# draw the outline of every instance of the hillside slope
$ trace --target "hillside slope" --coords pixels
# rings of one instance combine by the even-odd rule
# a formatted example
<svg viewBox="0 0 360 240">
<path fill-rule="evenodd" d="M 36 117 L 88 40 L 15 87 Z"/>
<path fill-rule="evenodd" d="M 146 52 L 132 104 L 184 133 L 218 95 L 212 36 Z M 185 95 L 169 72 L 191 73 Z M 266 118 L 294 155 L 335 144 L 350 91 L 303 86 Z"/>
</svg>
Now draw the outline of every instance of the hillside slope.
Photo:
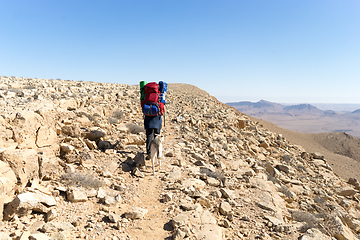
<svg viewBox="0 0 360 240">
<path fill-rule="evenodd" d="M 337 132 L 335 133 L 326 133 L 314 134 L 314 137 L 317 142 L 329 150 L 335 153 L 349 157 L 360 162 L 360 139 L 343 132 Z"/>
<path fill-rule="evenodd" d="M 282 135 L 272 132 L 247 116 L 218 101 L 207 93 L 194 86 L 183 84 L 170 84 L 168 88 L 166 122 L 163 132 L 164 138 L 164 156 L 153 177 L 149 162 L 144 160 L 145 135 L 143 129 L 138 86 L 115 84 L 7 77 L 0 77 L 0 84 L 0 189 L 1 226 L 0 239 L 101 239 L 105 240 L 134 239 L 202 239 L 212 240 L 227 239 L 287 239 L 291 240 L 320 239 L 357 239 L 360 232 L 360 184 L 354 179 L 348 183 L 334 173 L 327 157 L 299 146 L 287 141 Z"/>
<path fill-rule="evenodd" d="M 323 133 L 317 134 L 301 133 L 282 128 L 272 123 L 256 118 L 250 118 L 258 122 L 266 128 L 273 132 L 281 134 L 290 142 L 303 147 L 306 151 L 313 152 L 320 152 L 325 155 L 326 158 L 336 173 L 344 179 L 353 178 L 360 179 L 360 162 L 359 155 L 360 146 L 359 139 L 345 133 Z"/>
</svg>

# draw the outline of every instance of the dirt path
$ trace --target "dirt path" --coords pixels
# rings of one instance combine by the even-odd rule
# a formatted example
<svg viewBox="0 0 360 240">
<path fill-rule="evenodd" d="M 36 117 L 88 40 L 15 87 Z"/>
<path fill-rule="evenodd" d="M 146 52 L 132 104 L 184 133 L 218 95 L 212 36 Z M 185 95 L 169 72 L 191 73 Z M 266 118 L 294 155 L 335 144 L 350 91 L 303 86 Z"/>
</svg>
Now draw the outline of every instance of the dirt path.
<svg viewBox="0 0 360 240">
<path fill-rule="evenodd" d="M 150 169 L 148 167 L 144 173 L 145 177 L 143 178 L 139 178 L 139 187 L 135 197 L 132 205 L 136 206 L 140 206 L 148 210 L 148 212 L 143 220 L 135 220 L 134 225 L 128 232 L 132 239 L 165 239 L 171 235 L 170 231 L 163 229 L 169 221 L 165 211 L 166 205 L 160 202 L 161 192 L 161 179 L 157 176 L 152 176 Z"/>
<path fill-rule="evenodd" d="M 152 175 L 151 161 L 146 161 L 146 167 L 141 170 L 145 177 L 136 179 L 138 187 L 133 200 L 132 206 L 138 206 L 147 209 L 148 212 L 143 220 L 135 220 L 134 226 L 127 232 L 132 239 L 151 239 L 155 240 L 160 239 L 171 239 L 171 229 L 169 226 L 170 217 L 166 208 L 170 207 L 162 202 L 162 196 L 163 192 L 160 190 L 164 189 L 164 183 L 161 179 L 170 168 L 169 158 L 163 158 L 162 161 L 161 171 L 159 172 L 156 166 L 156 176 Z M 164 153 L 169 149 L 175 137 L 166 135 L 163 147 Z"/>
</svg>

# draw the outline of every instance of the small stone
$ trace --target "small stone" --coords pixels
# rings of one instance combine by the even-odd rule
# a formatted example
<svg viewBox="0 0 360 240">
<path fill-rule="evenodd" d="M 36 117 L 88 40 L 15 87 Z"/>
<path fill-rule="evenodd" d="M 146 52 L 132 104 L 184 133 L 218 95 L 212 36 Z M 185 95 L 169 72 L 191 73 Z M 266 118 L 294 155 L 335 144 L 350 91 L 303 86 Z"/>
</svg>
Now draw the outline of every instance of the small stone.
<svg viewBox="0 0 360 240">
<path fill-rule="evenodd" d="M 337 194 L 341 196 L 353 196 L 358 192 L 354 189 L 349 187 L 345 188 L 343 188 L 337 191 Z"/>
<path fill-rule="evenodd" d="M 359 183 L 357 179 L 355 178 L 349 178 L 348 182 L 346 183 L 348 183 L 355 186 L 359 185 Z"/>
<path fill-rule="evenodd" d="M 70 145 L 65 143 L 61 143 L 60 145 L 60 149 L 61 153 L 66 154 L 67 154 L 75 150 L 75 147 L 74 147 Z"/>
<path fill-rule="evenodd" d="M 166 177 L 165 175 L 165 179 L 172 182 L 176 181 L 180 179 L 182 174 L 181 169 L 178 167 L 173 167 L 167 175 Z"/>
<path fill-rule="evenodd" d="M 140 171 L 140 169 L 136 167 L 136 168 L 133 169 L 132 174 L 137 177 L 142 178 L 144 178 L 144 174 Z"/>
<path fill-rule="evenodd" d="M 180 203 L 180 207 L 186 211 L 190 211 L 194 210 L 201 209 L 201 205 L 198 203 L 194 204 L 191 202 L 182 202 L 184 203 Z"/>
<path fill-rule="evenodd" d="M 209 186 L 213 186 L 215 187 L 220 186 L 220 181 L 214 178 L 208 177 L 207 180 L 206 180 Z"/>
<path fill-rule="evenodd" d="M 177 229 L 181 227 L 181 226 L 185 226 L 188 223 L 189 219 L 188 215 L 184 214 L 180 214 L 176 216 L 172 219 L 171 223 L 174 229 Z"/>
<path fill-rule="evenodd" d="M 175 156 L 174 152 L 167 152 L 166 154 L 165 152 L 165 157 L 174 157 Z"/>
<path fill-rule="evenodd" d="M 232 208 L 230 204 L 226 202 L 222 202 L 219 207 L 219 209 L 220 213 L 226 216 L 226 214 L 227 216 L 230 212 L 231 214 Z"/>
<path fill-rule="evenodd" d="M 173 194 L 171 193 L 168 193 L 164 194 L 163 198 L 163 202 L 169 202 L 173 200 Z"/>
<path fill-rule="evenodd" d="M 221 189 L 220 189 L 222 196 L 222 197 L 227 199 L 232 197 L 232 193 L 231 190 L 223 188 Z"/>
<path fill-rule="evenodd" d="M 86 192 L 79 189 L 68 189 L 67 192 L 67 199 L 71 202 L 84 202 L 88 200 Z"/>
<path fill-rule="evenodd" d="M 239 219 L 241 220 L 250 222 L 252 220 L 247 216 L 243 216 Z"/>
<path fill-rule="evenodd" d="M 97 149 L 97 146 L 95 141 L 92 141 L 88 139 L 84 139 L 84 141 L 88 148 L 91 150 Z"/>
<path fill-rule="evenodd" d="M 64 233 L 62 232 L 58 232 L 51 235 L 51 240 L 64 240 L 68 239 Z"/>
<path fill-rule="evenodd" d="M 197 200 L 197 201 L 201 206 L 209 208 L 211 207 L 211 201 L 210 203 L 209 199 L 203 197 L 199 197 Z"/>
<path fill-rule="evenodd" d="M 102 132 L 98 130 L 94 130 L 92 131 L 87 134 L 87 138 L 92 141 L 96 141 L 95 142 L 99 140 L 101 140 L 99 139 L 105 135 L 103 132 Z"/>
<path fill-rule="evenodd" d="M 260 143 L 260 145 L 258 146 L 265 148 L 265 149 L 269 148 L 269 147 L 268 143 L 264 141 L 265 142 Z"/>
<path fill-rule="evenodd" d="M 187 235 L 187 234 L 179 229 L 177 229 L 174 234 L 173 237 L 174 240 L 178 240 L 185 239 L 185 238 Z"/>
<path fill-rule="evenodd" d="M 266 203 L 262 202 L 256 202 L 256 205 L 265 210 L 269 211 L 276 212 L 276 208 L 275 208 L 272 206 Z"/>
<path fill-rule="evenodd" d="M 120 218 L 117 214 L 114 214 L 112 213 L 108 215 L 108 218 L 110 222 L 115 223 L 119 222 Z"/>
<path fill-rule="evenodd" d="M 31 233 L 29 237 L 29 240 L 50 240 L 50 236 L 49 238 L 46 234 L 38 232 L 37 232 L 35 233 Z"/>
<path fill-rule="evenodd" d="M 46 217 L 45 219 L 46 221 L 47 222 L 51 221 L 58 217 L 58 214 L 56 210 L 55 209 L 51 209 L 47 212 Z"/>
<path fill-rule="evenodd" d="M 310 228 L 312 229 L 308 229 L 304 235 L 302 236 L 300 240 L 331 240 L 332 238 L 326 235 L 325 235 L 319 230 L 315 228 Z"/>
<path fill-rule="evenodd" d="M 57 232 L 62 231 L 71 231 L 74 227 L 73 225 L 67 222 L 56 221 L 52 221 L 45 224 L 40 228 L 42 232 L 47 233 Z"/>
<path fill-rule="evenodd" d="M 311 153 L 311 156 L 315 159 L 319 159 L 324 160 L 325 157 L 324 156 L 322 153 L 314 152 L 316 153 Z"/>
<path fill-rule="evenodd" d="M 226 228 L 230 228 L 231 227 L 231 223 L 226 219 L 224 219 L 223 224 L 224 227 Z"/>
<path fill-rule="evenodd" d="M 133 220 L 136 219 L 142 219 L 148 212 L 148 210 L 144 208 L 138 207 L 134 207 L 128 211 L 124 214 L 125 217 Z"/>
<path fill-rule="evenodd" d="M 222 195 L 221 191 L 217 190 L 212 192 L 211 191 L 211 195 L 215 197 L 216 198 L 221 198 L 222 196 Z"/>
<path fill-rule="evenodd" d="M 102 201 L 104 205 L 108 206 L 112 206 L 117 204 L 117 202 L 114 197 L 110 196 L 105 196 Z"/>
<path fill-rule="evenodd" d="M 247 171 L 244 173 L 245 176 L 252 177 L 256 175 L 255 171 L 251 169 Z"/>
<path fill-rule="evenodd" d="M 281 164 L 277 164 L 279 165 L 275 165 L 277 166 L 275 167 L 281 171 L 286 172 L 284 173 L 289 173 L 291 169 L 290 168 L 289 166 Z"/>
</svg>

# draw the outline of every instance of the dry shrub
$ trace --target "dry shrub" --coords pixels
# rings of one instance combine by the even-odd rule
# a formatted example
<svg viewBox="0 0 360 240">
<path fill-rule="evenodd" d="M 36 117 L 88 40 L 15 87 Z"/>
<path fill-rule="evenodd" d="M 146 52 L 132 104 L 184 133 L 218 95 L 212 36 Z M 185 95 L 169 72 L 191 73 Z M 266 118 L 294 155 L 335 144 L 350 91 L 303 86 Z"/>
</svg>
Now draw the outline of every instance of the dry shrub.
<svg viewBox="0 0 360 240">
<path fill-rule="evenodd" d="M 32 85 L 25 85 L 24 87 L 23 85 L 23 89 L 28 89 L 33 90 L 31 89 L 36 89 L 36 87 Z"/>
<path fill-rule="evenodd" d="M 130 130 L 128 131 L 133 134 L 137 134 L 141 132 L 145 132 L 144 127 L 138 125 L 133 123 L 129 123 L 125 125 L 127 126 L 126 127 Z"/>
<path fill-rule="evenodd" d="M 308 229 L 313 228 L 317 228 L 319 220 L 312 214 L 307 212 L 297 211 L 292 211 L 291 214 L 293 219 L 298 222 L 304 222 L 305 224 L 301 227 L 300 231 L 302 232 L 306 232 Z"/>
<path fill-rule="evenodd" d="M 239 142 L 239 138 L 235 136 L 232 136 L 230 139 L 230 141 L 237 142 Z"/>
<path fill-rule="evenodd" d="M 9 89 L 9 91 L 16 93 L 16 96 L 21 97 L 25 96 L 24 95 L 24 94 L 21 89 L 14 88 L 10 88 L 12 89 Z"/>
<path fill-rule="evenodd" d="M 207 175 L 209 177 L 210 177 L 223 181 L 225 178 L 224 174 L 220 172 L 216 172 L 211 170 L 211 169 L 205 167 L 201 167 L 203 168 L 200 168 L 200 172 Z"/>
<path fill-rule="evenodd" d="M 113 111 L 112 116 L 113 118 L 121 120 L 119 119 L 122 119 L 124 117 L 124 113 L 118 109 L 117 109 Z"/>
<path fill-rule="evenodd" d="M 110 117 L 108 119 L 109 124 L 118 124 L 119 122 L 120 121 L 116 118 Z"/>
<path fill-rule="evenodd" d="M 83 112 L 78 112 L 75 114 L 79 117 L 83 117 L 83 116 L 87 117 L 90 121 L 95 121 L 95 118 L 91 115 L 87 113 Z"/>
<path fill-rule="evenodd" d="M 50 97 L 54 100 L 56 100 L 60 99 L 60 95 L 53 93 L 51 95 L 50 93 Z"/>
<path fill-rule="evenodd" d="M 281 192 L 288 198 L 293 198 L 293 194 L 292 193 L 288 188 L 289 187 L 284 186 L 280 186 L 282 187 L 278 190 Z"/>
<path fill-rule="evenodd" d="M 88 188 L 92 188 L 97 189 L 104 185 L 104 182 L 99 179 L 95 176 L 94 176 L 89 173 L 74 172 L 70 172 L 61 176 L 61 182 L 62 182 L 67 185 Z"/>
</svg>

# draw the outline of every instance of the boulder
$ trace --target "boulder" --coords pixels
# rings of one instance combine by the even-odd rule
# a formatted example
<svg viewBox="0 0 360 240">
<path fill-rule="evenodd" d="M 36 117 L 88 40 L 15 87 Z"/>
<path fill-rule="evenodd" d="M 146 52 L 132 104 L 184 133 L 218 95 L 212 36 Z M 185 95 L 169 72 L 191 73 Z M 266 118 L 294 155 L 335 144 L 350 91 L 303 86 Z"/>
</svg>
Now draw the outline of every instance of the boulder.
<svg viewBox="0 0 360 240">
<path fill-rule="evenodd" d="M 59 150 L 59 145 L 57 135 L 55 128 L 51 125 L 43 125 L 38 129 L 36 137 L 36 146 L 43 151 L 48 150 L 50 150 L 53 151 L 51 152 L 56 154 Z"/>
<path fill-rule="evenodd" d="M 15 174 L 18 181 L 16 182 L 22 190 L 26 185 L 30 179 L 39 177 L 39 171 L 38 156 L 36 150 L 32 149 L 16 149 L 14 150 L 6 150 L 0 154 L 0 160 L 7 162 Z"/>
<path fill-rule="evenodd" d="M 176 236 L 182 235 L 180 239 L 184 239 L 182 238 L 189 237 L 193 232 L 195 239 L 219 240 L 223 239 L 222 233 L 222 229 L 217 224 L 217 222 L 213 215 L 207 210 L 200 211 L 191 211 L 179 214 L 172 219 L 172 225 L 175 231 L 174 237 L 176 240 Z"/>
<path fill-rule="evenodd" d="M 196 189 L 202 189 L 206 187 L 206 183 L 203 181 L 199 179 L 193 178 L 188 178 L 184 180 L 183 179 L 182 184 L 184 188 L 188 188 L 192 187 Z"/>
<path fill-rule="evenodd" d="M 28 111 L 24 110 L 16 113 L 14 118 L 12 122 L 12 127 L 14 134 L 14 139 L 18 144 L 18 149 L 37 149 L 36 141 L 37 137 L 37 132 L 42 126 L 46 125 L 43 120 L 41 116 L 33 111 Z"/>
<path fill-rule="evenodd" d="M 0 162 L 0 197 L 1 195 L 6 196 L 11 196 L 13 193 L 14 188 L 17 181 L 16 176 L 12 169 L 10 167 L 8 163 L 1 161 Z"/>
<path fill-rule="evenodd" d="M 64 168 L 62 167 L 62 163 L 61 159 L 51 155 L 50 156 L 44 155 L 39 155 L 39 178 L 42 180 L 53 180 L 58 179 L 63 173 L 64 175 Z"/>
<path fill-rule="evenodd" d="M 53 196 L 48 195 L 38 191 L 32 192 L 27 192 L 17 195 L 13 201 L 6 205 L 4 212 L 4 219 L 7 220 L 11 219 L 15 214 L 19 216 L 23 216 L 27 215 L 33 211 L 42 212 L 40 213 L 45 213 L 49 210 L 46 208 L 56 205 L 56 201 Z"/>
<path fill-rule="evenodd" d="M 249 180 L 253 185 L 255 187 L 253 196 L 255 199 L 255 204 L 259 207 L 263 209 L 274 213 L 274 216 L 277 218 L 282 219 L 283 215 L 283 211 L 286 212 L 286 204 L 284 200 L 279 195 L 279 193 L 273 183 L 262 179 L 253 178 Z"/>
</svg>

